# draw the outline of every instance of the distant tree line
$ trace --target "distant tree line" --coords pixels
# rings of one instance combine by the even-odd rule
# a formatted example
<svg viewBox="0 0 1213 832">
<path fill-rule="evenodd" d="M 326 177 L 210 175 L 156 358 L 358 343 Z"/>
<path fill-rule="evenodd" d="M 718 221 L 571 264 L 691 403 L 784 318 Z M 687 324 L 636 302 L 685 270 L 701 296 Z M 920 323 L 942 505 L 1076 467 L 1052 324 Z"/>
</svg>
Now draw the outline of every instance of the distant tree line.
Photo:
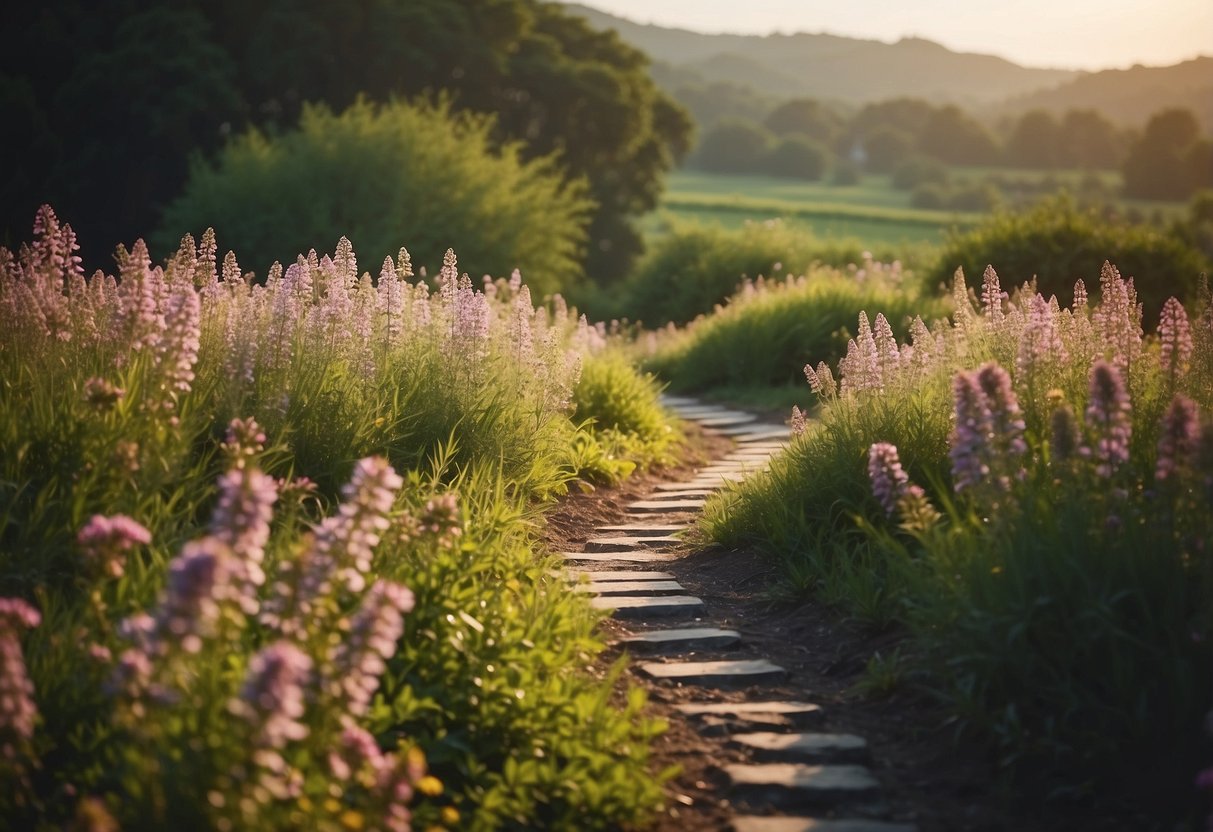
<svg viewBox="0 0 1213 832">
<path fill-rule="evenodd" d="M 500 143 L 521 142 L 525 158 L 555 156 L 569 182 L 585 180 L 592 203 L 584 262 L 589 273 L 608 280 L 623 274 L 641 246 L 633 218 L 657 205 L 664 174 L 688 148 L 693 127 L 688 114 L 651 81 L 647 58 L 610 32 L 598 32 L 557 4 L 528 0 L 266 0 L 181 0 L 170 5 L 143 0 L 114 0 L 99 6 L 74 0 L 17 4 L 6 12 L 6 47 L 0 57 L 0 100 L 8 114 L 4 141 L 9 168 L 0 184 L 0 235 L 23 240 L 37 204 L 51 201 L 88 244 L 105 247 L 146 234 L 186 182 L 192 155 L 211 160 L 230 138 L 254 127 L 271 136 L 294 128 L 306 103 L 319 103 L 340 112 L 362 97 L 374 103 L 423 95 L 447 95 L 453 110 L 494 114 L 492 134 Z"/>
<path fill-rule="evenodd" d="M 1120 128 L 1094 109 L 1073 109 L 1059 116 L 1044 110 L 1031 110 L 992 129 L 957 106 L 904 98 L 869 104 L 851 113 L 812 99 L 794 99 L 772 106 L 762 118 L 723 116 L 705 131 L 687 164 L 700 169 L 724 173 L 760 173 L 817 181 L 836 171 L 858 167 L 868 172 L 891 174 L 906 188 L 946 177 L 946 167 L 978 166 L 1052 170 L 1123 171 L 1126 196 L 1153 199 L 1186 199 L 1202 187 L 1213 186 L 1213 143 L 1201 133 L 1196 117 L 1189 110 L 1173 109 L 1156 114 L 1141 133 Z"/>
</svg>

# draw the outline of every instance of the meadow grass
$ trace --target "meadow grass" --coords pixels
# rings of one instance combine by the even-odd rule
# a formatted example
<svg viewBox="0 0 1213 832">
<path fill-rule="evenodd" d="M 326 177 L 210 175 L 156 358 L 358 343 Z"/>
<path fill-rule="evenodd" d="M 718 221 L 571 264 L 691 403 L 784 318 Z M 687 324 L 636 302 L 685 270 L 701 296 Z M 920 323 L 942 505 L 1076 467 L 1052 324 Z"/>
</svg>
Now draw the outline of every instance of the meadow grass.
<svg viewBox="0 0 1213 832">
<path fill-rule="evenodd" d="M 831 602 L 872 627 L 901 626 L 913 646 L 899 662 L 901 674 L 919 679 L 950 708 L 955 729 L 986 741 L 1005 775 L 1029 794 L 1136 806 L 1161 828 L 1200 811 L 1192 779 L 1209 751 L 1200 729 L 1213 692 L 1209 676 L 1212 540 L 1207 508 L 1213 474 L 1213 317 L 1206 288 L 1191 317 L 1177 301 L 1169 301 L 1157 336 L 1146 338 L 1133 284 L 1105 265 L 1099 304 L 1088 304 L 1083 285 L 1070 309 L 1025 288 L 1007 300 L 992 269 L 986 272 L 979 300 L 957 280 L 952 320 L 931 327 L 913 326 L 909 343 L 899 343 L 886 325 L 863 318 L 837 373 L 822 363 L 809 376 L 824 404 L 819 415 L 765 473 L 708 503 L 704 531 L 720 544 L 757 546 L 783 565 L 791 585 Z"/>
<path fill-rule="evenodd" d="M 0 250 L 0 484 L 0 640 L 7 688 L 0 714 L 0 815 L 15 829 L 83 821 L 149 830 L 171 822 L 194 828 L 455 828 L 616 827 L 642 822 L 661 800 L 660 781 L 647 769 L 648 746 L 661 724 L 641 715 L 643 696 L 633 689 L 616 705 L 618 667 L 604 680 L 586 672 L 603 648 L 588 601 L 565 588 L 538 542 L 545 509 L 576 480 L 609 481 L 627 474 L 614 455 L 621 444 L 653 460 L 670 453 L 671 429 L 660 416 L 654 385 L 615 363 L 597 370 L 601 334 L 556 301 L 536 309 L 518 275 L 474 288 L 449 251 L 435 291 L 413 277 L 407 251 L 388 259 L 372 281 L 344 238 L 330 257 L 310 253 L 254 283 L 230 253 L 219 266 L 214 235 L 186 240 L 163 268 L 151 264 L 142 242 L 118 254 L 118 277 L 80 273 L 71 230 L 44 207 L 32 242 L 17 255 Z M 631 391 L 608 412 L 596 412 L 602 389 Z"/>
</svg>

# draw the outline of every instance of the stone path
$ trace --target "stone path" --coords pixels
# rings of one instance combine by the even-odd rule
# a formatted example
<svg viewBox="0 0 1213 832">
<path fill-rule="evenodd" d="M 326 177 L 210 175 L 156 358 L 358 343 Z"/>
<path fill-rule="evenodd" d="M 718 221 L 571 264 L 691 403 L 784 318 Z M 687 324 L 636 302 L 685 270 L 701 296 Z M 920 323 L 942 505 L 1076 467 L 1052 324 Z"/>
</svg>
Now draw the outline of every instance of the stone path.
<svg viewBox="0 0 1213 832">
<path fill-rule="evenodd" d="M 722 766 L 732 810 L 731 828 L 739 832 L 914 832 L 914 826 L 879 819 L 879 783 L 864 763 L 868 757 L 868 743 L 860 736 L 815 731 L 827 717 L 822 708 L 810 702 L 774 700 L 762 690 L 786 678 L 786 670 L 765 659 L 731 659 L 726 652 L 742 643 L 746 633 L 719 628 L 711 622 L 711 609 L 690 594 L 662 566 L 688 554 L 677 534 L 688 529 L 711 493 L 764 469 L 790 438 L 788 427 L 758 420 L 754 415 L 679 397 L 665 397 L 664 404 L 684 419 L 733 438 L 737 449 L 699 470 L 690 482 L 658 484 L 651 495 L 626 507 L 634 522 L 599 527 L 582 551 L 563 554 L 578 589 L 593 594 L 592 604 L 635 628 L 617 639 L 620 648 L 645 656 L 632 664 L 633 671 L 659 684 L 682 685 L 699 693 L 694 700 L 674 707 L 700 735 L 744 754 L 746 762 Z M 745 690 L 748 698 L 741 702 L 722 702 L 713 697 L 717 690 Z"/>
</svg>

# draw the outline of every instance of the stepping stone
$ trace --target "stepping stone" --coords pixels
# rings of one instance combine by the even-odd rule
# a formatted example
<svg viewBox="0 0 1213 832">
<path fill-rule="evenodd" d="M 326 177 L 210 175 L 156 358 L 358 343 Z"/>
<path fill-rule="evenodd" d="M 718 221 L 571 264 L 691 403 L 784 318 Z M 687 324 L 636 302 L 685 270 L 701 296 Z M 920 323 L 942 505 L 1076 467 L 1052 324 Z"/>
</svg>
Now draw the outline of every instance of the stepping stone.
<svg viewBox="0 0 1213 832">
<path fill-rule="evenodd" d="M 732 832 L 916 832 L 917 827 L 913 825 L 865 819 L 821 819 L 797 817 L 778 817 L 738 816 L 731 821 Z"/>
<path fill-rule="evenodd" d="M 725 772 L 730 782 L 731 792 L 735 799 L 753 806 L 774 806 L 780 808 L 827 805 L 860 798 L 871 798 L 879 789 L 879 784 L 868 768 L 858 765 L 811 765 L 791 763 L 772 763 L 768 764 L 737 764 L 725 766 Z"/>
<path fill-rule="evenodd" d="M 708 490 L 693 486 L 693 482 L 679 482 L 659 483 L 654 487 L 656 492 L 661 493 L 677 493 L 692 490 Z M 679 528 L 686 529 L 686 525 Z"/>
<path fill-rule="evenodd" d="M 636 652 L 677 652 L 697 650 L 723 649 L 736 645 L 740 640 L 740 634 L 732 630 L 708 627 L 700 628 L 663 629 L 644 632 L 621 638 L 617 643 Z"/>
<path fill-rule="evenodd" d="M 587 541 L 584 547 L 586 552 L 617 552 L 630 551 L 638 548 L 651 549 L 661 549 L 678 545 L 683 541 L 673 537 L 620 537 L 593 538 Z"/>
<path fill-rule="evenodd" d="M 758 417 L 752 414 L 740 413 L 732 414 L 724 414 L 702 417 L 694 419 L 697 423 L 704 427 L 717 428 L 732 427 L 755 422 Z"/>
<path fill-rule="evenodd" d="M 578 589 L 583 589 L 599 596 L 622 595 L 638 596 L 643 595 L 656 595 L 685 593 L 685 588 L 675 580 L 659 581 L 595 581 L 585 585 L 578 585 Z"/>
<path fill-rule="evenodd" d="M 786 428 L 769 428 L 765 431 L 745 434 L 734 434 L 732 436 L 736 442 L 748 444 L 748 443 L 765 441 L 778 438 L 791 438 L 791 431 Z"/>
<path fill-rule="evenodd" d="M 667 563 L 676 559 L 672 555 L 649 550 L 633 550 L 626 552 L 602 553 L 580 552 L 565 552 L 560 555 L 568 562 L 633 563 Z"/>
<path fill-rule="evenodd" d="M 651 597 L 635 596 L 595 597 L 591 599 L 591 604 L 595 609 L 611 611 L 615 618 L 624 619 L 640 619 L 660 617 L 692 617 L 704 613 L 705 607 L 701 599 L 694 596 L 655 596 Z"/>
<path fill-rule="evenodd" d="M 697 403 L 693 405 L 680 405 L 669 408 L 685 418 L 745 415 L 750 414 L 720 405 L 705 403 Z"/>
<path fill-rule="evenodd" d="M 710 687 L 738 687 L 782 680 L 787 675 L 784 669 L 764 659 L 754 660 L 744 660 L 693 662 L 647 663 L 640 665 L 641 671 L 653 678 L 663 680 Z"/>
<path fill-rule="evenodd" d="M 722 459 L 730 462 L 755 463 L 767 463 L 776 455 L 772 453 L 762 452 L 753 453 L 737 452 L 725 455 Z"/>
<path fill-rule="evenodd" d="M 749 750 L 757 761 L 784 762 L 814 762 L 864 759 L 868 751 L 867 742 L 861 737 L 849 734 L 815 733 L 792 733 L 756 732 L 750 733 L 734 734 L 729 741 L 731 745 Z"/>
<path fill-rule="evenodd" d="M 660 402 L 664 407 L 673 408 L 679 406 L 697 406 L 701 404 L 700 400 L 690 397 L 670 395 L 662 395 L 658 397 Z"/>
<path fill-rule="evenodd" d="M 707 497 L 713 494 L 714 489 L 696 488 L 685 488 L 681 490 L 659 491 L 647 498 L 653 500 L 690 499 Z"/>
<path fill-rule="evenodd" d="M 629 504 L 627 508 L 629 513 L 637 514 L 658 513 L 693 512 L 702 509 L 705 503 L 704 498 L 684 498 L 675 500 L 642 500 Z"/>
<path fill-rule="evenodd" d="M 667 572 L 643 570 L 610 570 L 596 571 L 589 570 L 570 573 L 572 580 L 579 580 L 580 576 L 588 576 L 591 582 L 655 581 L 674 580 L 674 575 Z"/>
<path fill-rule="evenodd" d="M 794 701 L 778 701 L 760 702 L 746 701 L 731 703 L 727 702 L 711 703 L 687 703 L 675 705 L 676 710 L 693 719 L 716 718 L 729 718 L 743 722 L 758 718 L 779 717 L 797 725 L 811 725 L 819 723 L 823 715 L 820 706 L 810 703 Z"/>
<path fill-rule="evenodd" d="M 596 527 L 595 532 L 600 534 L 623 535 L 634 537 L 646 537 L 674 535 L 689 528 L 688 524 L 663 524 L 630 523 L 626 524 L 605 525 Z M 680 490 L 684 484 L 668 484 L 664 483 L 661 485 L 674 485 Z"/>
</svg>

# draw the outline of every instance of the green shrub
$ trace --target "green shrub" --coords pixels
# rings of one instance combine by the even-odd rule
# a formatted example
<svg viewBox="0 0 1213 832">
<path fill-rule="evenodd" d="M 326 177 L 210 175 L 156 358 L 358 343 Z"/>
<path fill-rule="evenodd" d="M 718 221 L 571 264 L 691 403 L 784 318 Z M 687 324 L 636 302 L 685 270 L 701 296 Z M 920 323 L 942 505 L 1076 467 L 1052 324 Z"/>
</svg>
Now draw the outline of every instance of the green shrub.
<svg viewBox="0 0 1213 832">
<path fill-rule="evenodd" d="M 922 273 L 930 287 L 946 284 L 958 267 L 972 275 L 981 274 L 987 265 L 994 265 L 1005 285 L 1016 286 L 1036 278 L 1038 290 L 1046 297 L 1055 294 L 1063 307 L 1072 301 L 1075 280 L 1097 274 L 1105 259 L 1116 263 L 1126 277 L 1133 277 L 1139 299 L 1144 303 L 1146 321 L 1156 321 L 1164 301 L 1173 295 L 1185 300 L 1192 297 L 1200 273 L 1210 264 L 1177 236 L 1158 229 L 1109 221 L 1076 206 L 1070 198 L 1064 196 L 1042 201 L 1026 212 L 1002 212 L 972 230 L 951 234 L 934 268 Z M 1089 286 L 1094 295 L 1097 287 Z"/>
<path fill-rule="evenodd" d="M 897 165 L 894 169 L 891 182 L 893 187 L 902 190 L 911 190 L 920 185 L 931 183 L 941 185 L 946 185 L 950 178 L 947 166 L 937 160 L 926 157 L 911 157 Z"/>
<path fill-rule="evenodd" d="M 912 315 L 919 311 L 929 316 L 944 312 L 941 303 L 921 300 L 915 293 L 900 288 L 900 270 L 869 260 L 853 271 L 843 272 L 819 268 L 800 278 L 749 284 L 716 313 L 691 324 L 683 331 L 667 336 L 647 365 L 668 381 L 674 391 L 702 391 L 717 387 L 743 388 L 780 387 L 802 381 L 805 363 L 832 362 L 844 355 L 849 334 L 860 311 L 872 308 L 883 312 L 897 331 L 904 333 Z"/>
<path fill-rule="evenodd" d="M 813 181 L 822 179 L 828 166 L 830 154 L 826 147 L 804 136 L 791 136 L 780 139 L 768 152 L 761 165 L 765 172 L 776 177 Z"/>
<path fill-rule="evenodd" d="M 861 261 L 862 248 L 856 241 L 820 241 L 807 232 L 789 228 L 777 221 L 747 224 L 742 228 L 730 229 L 690 224 L 677 226 L 650 247 L 634 274 L 622 287 L 622 305 L 628 315 L 654 328 L 672 322 L 681 324 L 707 312 L 733 294 L 744 278 L 804 273 L 814 262 L 840 266 Z"/>
<path fill-rule="evenodd" d="M 457 244 L 465 267 L 472 276 L 508 274 L 514 268 L 522 269 L 535 292 L 549 294 L 579 280 L 589 207 L 582 183 L 566 184 L 552 158 L 523 161 L 516 143 L 495 149 L 490 118 L 452 113 L 447 103 L 395 103 L 379 106 L 362 101 L 338 115 L 321 106 L 306 107 L 298 128 L 276 136 L 252 130 L 229 143 L 214 164 L 195 162 L 183 193 L 169 204 L 153 241 L 161 251 L 171 251 L 183 234 L 210 227 L 263 276 L 272 261 L 287 263 L 320 240 L 357 239 L 367 264 L 377 268 L 386 256 L 395 256 L 403 240 L 417 265 L 436 275 L 446 250 Z"/>
</svg>

